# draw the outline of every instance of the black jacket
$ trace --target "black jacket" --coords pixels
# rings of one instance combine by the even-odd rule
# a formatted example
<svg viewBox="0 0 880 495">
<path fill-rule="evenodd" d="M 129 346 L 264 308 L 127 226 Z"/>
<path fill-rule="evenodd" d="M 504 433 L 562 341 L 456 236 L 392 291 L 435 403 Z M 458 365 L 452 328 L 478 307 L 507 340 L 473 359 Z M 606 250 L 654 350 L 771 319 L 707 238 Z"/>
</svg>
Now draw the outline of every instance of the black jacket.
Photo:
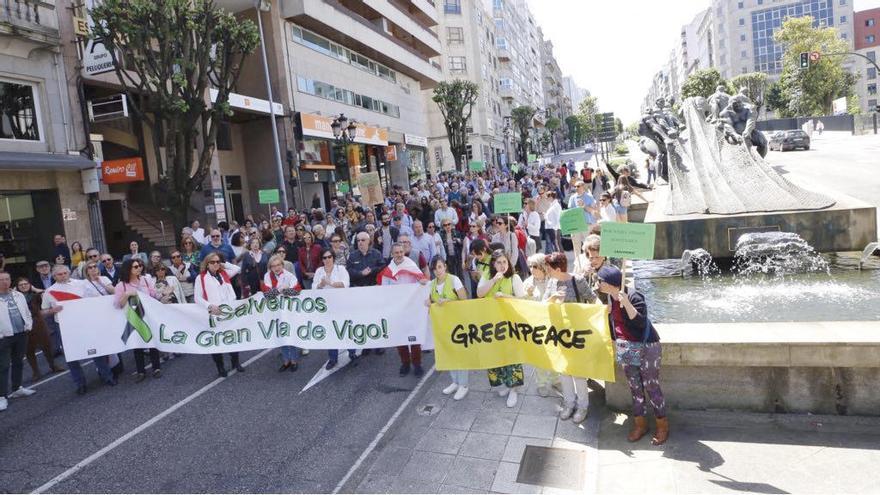
<svg viewBox="0 0 880 495">
<path fill-rule="evenodd" d="M 622 316 L 628 333 L 637 338 L 640 343 L 643 339 L 647 321 L 647 329 L 650 333 L 647 342 L 659 342 L 659 334 L 647 315 L 647 305 L 644 297 L 639 291 L 634 291 L 627 294 L 632 304 L 638 313 L 635 318 L 630 319 L 626 309 L 621 307 Z M 609 311 L 609 321 L 612 338 L 616 340 L 613 317 L 611 311 Z M 615 300 L 610 304 L 618 304 Z"/>
<path fill-rule="evenodd" d="M 377 284 L 376 278 L 385 265 L 384 261 L 380 252 L 373 248 L 370 248 L 365 255 L 358 249 L 352 250 L 349 255 L 346 267 L 350 278 L 350 284 L 352 287 L 373 286 Z M 366 268 L 372 269 L 366 276 L 361 273 Z"/>
</svg>

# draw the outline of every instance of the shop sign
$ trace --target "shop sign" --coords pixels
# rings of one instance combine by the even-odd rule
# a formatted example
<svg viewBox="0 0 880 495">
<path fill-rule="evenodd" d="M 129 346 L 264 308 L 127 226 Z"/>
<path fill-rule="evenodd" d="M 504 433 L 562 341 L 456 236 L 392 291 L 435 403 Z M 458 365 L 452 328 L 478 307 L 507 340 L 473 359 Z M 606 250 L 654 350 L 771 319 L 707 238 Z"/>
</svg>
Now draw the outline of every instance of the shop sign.
<svg viewBox="0 0 880 495">
<path fill-rule="evenodd" d="M 405 144 L 415 146 L 427 148 L 427 139 L 426 137 L 409 134 L 404 134 L 404 140 Z"/>
<path fill-rule="evenodd" d="M 269 115 L 271 112 L 268 100 L 262 99 L 230 92 L 228 95 L 228 102 L 231 108 Z M 274 102 L 272 106 L 276 115 L 284 115 L 284 108 L 282 103 Z M 215 102 L 219 93 L 218 90 L 211 88 L 209 92 L 212 103 Z"/>
<path fill-rule="evenodd" d="M 397 149 L 395 145 L 390 145 L 385 148 L 385 156 L 387 161 L 397 161 L 398 158 L 397 153 Z"/>
<path fill-rule="evenodd" d="M 103 184 L 113 184 L 120 183 L 135 182 L 144 180 L 144 173 L 142 159 L 138 157 L 104 161 L 101 166 L 102 177 L 101 177 Z"/>
<path fill-rule="evenodd" d="M 333 118 L 314 114 L 300 113 L 300 119 L 303 135 L 329 139 L 335 139 L 332 128 Z M 363 124 L 357 124 L 356 134 L 353 141 L 357 143 L 384 146 L 388 146 L 388 130 L 382 128 L 367 126 Z"/>
</svg>

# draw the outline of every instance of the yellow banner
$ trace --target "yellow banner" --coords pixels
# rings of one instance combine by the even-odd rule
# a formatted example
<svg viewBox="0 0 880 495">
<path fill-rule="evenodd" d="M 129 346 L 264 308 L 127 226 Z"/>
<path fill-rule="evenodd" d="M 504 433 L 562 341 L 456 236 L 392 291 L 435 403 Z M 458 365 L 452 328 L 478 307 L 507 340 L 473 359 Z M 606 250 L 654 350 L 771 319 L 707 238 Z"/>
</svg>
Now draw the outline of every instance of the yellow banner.
<svg viewBox="0 0 880 495">
<path fill-rule="evenodd" d="M 516 299 L 477 299 L 447 303 L 441 306 L 433 304 L 430 310 L 435 348 L 435 364 L 438 370 L 462 370 L 485 369 L 520 363 L 527 364 L 568 375 L 586 377 L 614 382 L 614 353 L 605 305 L 571 304 L 552 304 Z"/>
</svg>

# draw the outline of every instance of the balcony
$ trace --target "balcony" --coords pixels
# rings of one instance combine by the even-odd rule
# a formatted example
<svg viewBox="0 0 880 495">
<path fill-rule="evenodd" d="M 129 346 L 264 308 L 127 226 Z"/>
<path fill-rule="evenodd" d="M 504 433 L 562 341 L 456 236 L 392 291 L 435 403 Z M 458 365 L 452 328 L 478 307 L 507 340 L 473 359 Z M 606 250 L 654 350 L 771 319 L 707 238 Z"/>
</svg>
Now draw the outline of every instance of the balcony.
<svg viewBox="0 0 880 495">
<path fill-rule="evenodd" d="M 413 16 L 418 18 L 423 24 L 430 26 L 435 26 L 439 24 L 437 8 L 433 0 L 409 0 L 407 3 L 413 7 L 410 10 Z"/>
<path fill-rule="evenodd" d="M 439 39 L 433 31 L 417 22 L 410 14 L 393 5 L 387 0 L 361 0 L 360 4 L 370 8 L 374 12 L 365 12 L 361 15 L 373 22 L 389 22 L 393 24 L 389 29 L 399 38 L 413 41 L 418 45 L 417 50 L 430 57 L 440 55 L 442 47 Z"/>
<path fill-rule="evenodd" d="M 60 42 L 60 37 L 58 29 L 58 22 L 54 1 L 24 0 L 0 0 L 0 38 L 4 38 L 0 43 L 5 53 L 23 58 L 27 58 L 34 49 L 58 46 Z"/>
<path fill-rule="evenodd" d="M 501 98 L 510 98 L 510 99 L 514 98 L 514 92 L 513 88 L 508 86 L 503 86 L 505 87 L 499 87 L 498 89 L 498 93 Z"/>
<path fill-rule="evenodd" d="M 408 44 L 337 0 L 290 0 L 282 3 L 282 13 L 283 17 L 387 66 L 420 82 L 421 89 L 431 89 L 443 79 L 442 72 L 430 61 L 431 53 L 440 53 L 421 43 Z M 439 40 L 433 38 L 439 47 Z"/>
</svg>

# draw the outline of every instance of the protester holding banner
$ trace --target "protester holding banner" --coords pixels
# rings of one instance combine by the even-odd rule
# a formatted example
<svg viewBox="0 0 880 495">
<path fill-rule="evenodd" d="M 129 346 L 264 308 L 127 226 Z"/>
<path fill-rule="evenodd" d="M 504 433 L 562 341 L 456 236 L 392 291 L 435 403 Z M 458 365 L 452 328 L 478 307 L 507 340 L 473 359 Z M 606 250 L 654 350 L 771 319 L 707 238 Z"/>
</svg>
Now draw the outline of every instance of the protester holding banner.
<svg viewBox="0 0 880 495">
<path fill-rule="evenodd" d="M 430 268 L 435 277 L 431 284 L 429 304 L 436 304 L 442 306 L 445 302 L 468 299 L 462 281 L 455 275 L 448 273 L 448 264 L 440 256 L 435 256 L 431 263 Z M 453 400 L 461 400 L 467 395 L 469 383 L 468 376 L 469 370 L 455 370 L 449 372 L 453 382 L 441 392 L 446 396 L 454 393 Z"/>
<path fill-rule="evenodd" d="M 151 297 L 156 298 L 155 283 L 144 274 L 144 263 L 138 258 L 131 258 L 122 263 L 120 270 L 120 279 L 115 288 L 115 306 L 121 309 L 127 306 L 137 307 L 139 297 Z M 146 376 L 144 349 L 134 349 L 134 354 L 136 369 L 135 382 L 142 382 Z M 148 351 L 152 367 L 152 374 L 155 379 L 161 377 L 161 353 L 156 349 L 151 347 Z"/>
<path fill-rule="evenodd" d="M 210 314 L 220 314 L 219 305 L 232 303 L 236 302 L 236 295 L 230 279 L 240 272 L 240 268 L 230 263 L 224 263 L 221 255 L 216 252 L 209 252 L 202 261 L 200 273 L 196 278 L 194 290 L 196 303 L 205 307 Z M 227 377 L 228 374 L 224 366 L 223 355 L 222 354 L 212 354 L 212 358 L 221 377 Z M 244 368 L 240 365 L 238 352 L 230 352 L 231 367 L 240 372 L 244 372 Z"/>
<path fill-rule="evenodd" d="M 524 298 L 526 294 L 522 281 L 514 271 L 514 266 L 507 254 L 502 250 L 497 250 L 492 253 L 488 276 L 481 278 L 477 288 L 477 297 L 509 297 Z M 488 378 L 492 387 L 505 386 L 498 392 L 501 397 L 507 396 L 507 406 L 511 408 L 515 406 L 518 400 L 516 388 L 524 384 L 524 374 L 522 364 L 514 364 L 488 370 Z"/>
<path fill-rule="evenodd" d="M 79 280 L 71 280 L 70 271 L 66 265 L 56 265 L 52 270 L 52 275 L 56 282 L 43 293 L 42 307 L 45 315 L 53 317 L 63 309 L 58 302 L 79 299 L 87 296 L 87 287 L 86 282 Z M 86 381 L 81 361 L 67 361 L 70 375 L 77 388 L 77 394 L 81 395 L 87 392 Z M 98 372 L 103 381 L 108 384 L 115 384 L 115 380 L 105 360 L 94 360 Z M 134 258 L 135 262 L 142 263 L 141 258 Z"/>
<path fill-rule="evenodd" d="M 315 271 L 314 288 L 318 290 L 336 288 L 348 288 L 350 285 L 350 278 L 345 266 L 336 263 L 334 251 L 331 249 L 324 249 L 321 255 L 322 266 Z M 330 349 L 328 352 L 328 361 L 324 368 L 329 370 L 334 368 L 338 361 L 339 349 Z M 348 354 L 351 361 L 354 361 L 358 357 L 355 349 L 349 349 Z"/>
<path fill-rule="evenodd" d="M 613 266 L 603 266 L 598 270 L 599 290 L 610 297 L 611 323 L 615 340 L 615 348 L 617 359 L 623 368 L 628 382 L 633 402 L 633 424 L 627 438 L 631 442 L 639 441 L 648 431 L 646 412 L 646 401 L 650 402 L 656 419 L 656 432 L 652 439 L 652 445 L 660 445 L 666 442 L 669 434 L 669 424 L 666 415 L 666 405 L 660 384 L 661 347 L 658 333 L 648 317 L 646 303 L 643 295 L 637 291 L 628 293 L 621 290 L 623 277 L 620 270 Z"/>
<path fill-rule="evenodd" d="M 86 262 L 84 270 L 84 280 L 94 291 L 96 295 L 112 295 L 115 291 L 110 279 L 105 276 L 101 275 L 98 263 L 94 261 Z"/>
<path fill-rule="evenodd" d="M 427 284 L 427 278 L 414 261 L 406 257 L 404 245 L 400 243 L 394 243 L 391 250 L 392 258 L 389 264 L 379 274 L 377 278 L 378 285 L 396 285 L 414 283 Z M 421 364 L 421 344 L 397 346 L 397 350 L 401 361 L 401 366 L 399 371 L 400 377 L 409 374 L 412 366 L 413 376 L 420 377 L 424 373 Z"/>
<path fill-rule="evenodd" d="M 268 269 L 262 279 L 261 288 L 266 297 L 277 297 L 282 293 L 298 292 L 301 288 L 295 274 L 285 269 L 283 255 L 277 254 L 271 257 L 267 263 Z M 301 354 L 301 350 L 294 346 L 281 346 L 282 364 L 278 371 L 281 372 L 287 371 L 294 372 L 298 370 L 298 360 Z"/>
<path fill-rule="evenodd" d="M 548 274 L 549 278 L 547 290 L 545 294 L 545 300 L 552 303 L 591 303 L 595 302 L 596 297 L 587 280 L 581 276 L 573 276 L 567 271 L 568 265 L 566 254 L 559 252 L 547 255 Z M 586 419 L 589 402 L 589 392 L 586 377 L 562 376 L 561 381 L 563 396 L 563 408 L 560 414 L 560 420 L 566 420 L 571 418 L 574 423 L 581 423 Z"/>
</svg>

